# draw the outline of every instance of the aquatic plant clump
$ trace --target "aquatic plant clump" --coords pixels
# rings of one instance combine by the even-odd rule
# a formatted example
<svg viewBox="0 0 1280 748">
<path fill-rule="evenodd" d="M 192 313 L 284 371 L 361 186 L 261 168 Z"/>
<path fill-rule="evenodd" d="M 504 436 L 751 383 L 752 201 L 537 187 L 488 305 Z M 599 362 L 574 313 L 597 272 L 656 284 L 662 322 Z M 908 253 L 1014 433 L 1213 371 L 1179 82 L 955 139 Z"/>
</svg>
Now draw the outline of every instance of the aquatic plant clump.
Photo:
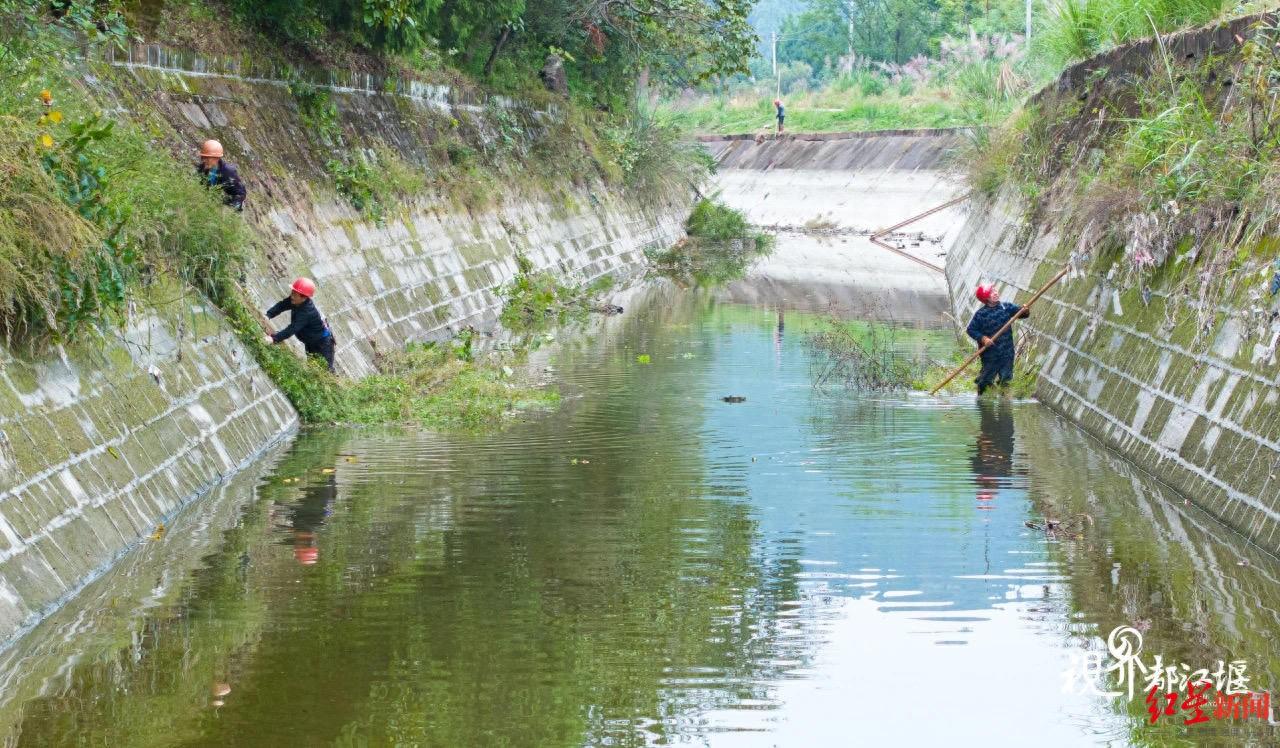
<svg viewBox="0 0 1280 748">
<path fill-rule="evenodd" d="M 558 392 L 524 385 L 517 379 L 514 369 L 497 361 L 480 361 L 473 359 L 468 339 L 464 342 L 410 344 L 403 351 L 390 355 L 381 364 L 381 373 L 350 384 L 345 391 L 349 422 L 363 424 L 410 423 L 429 428 L 476 429 L 493 426 L 518 411 L 552 406 L 559 402 Z"/>
<path fill-rule="evenodd" d="M 518 271 L 514 279 L 499 291 L 506 301 L 498 319 L 507 330 L 520 334 L 540 332 L 555 327 L 582 320 L 597 307 L 596 300 L 613 286 L 613 278 L 606 275 L 590 283 L 582 285 L 565 282 L 550 271 L 534 269 L 532 262 L 524 255 L 517 255 L 516 260 Z"/>
<path fill-rule="evenodd" d="M 775 238 L 751 226 L 743 213 L 715 200 L 703 199 L 696 203 L 686 224 L 686 236 L 670 248 L 648 254 L 657 272 L 684 285 L 703 287 L 712 287 L 743 277 L 752 264 L 772 251 Z"/>
<path fill-rule="evenodd" d="M 813 355 L 814 386 L 820 388 L 832 383 L 857 391 L 887 391 L 909 389 L 929 371 L 934 363 L 925 350 L 912 350 L 902 338 L 900 328 L 882 323 L 842 320 L 830 315 L 823 322 L 819 329 L 809 334 L 807 340 Z"/>
</svg>

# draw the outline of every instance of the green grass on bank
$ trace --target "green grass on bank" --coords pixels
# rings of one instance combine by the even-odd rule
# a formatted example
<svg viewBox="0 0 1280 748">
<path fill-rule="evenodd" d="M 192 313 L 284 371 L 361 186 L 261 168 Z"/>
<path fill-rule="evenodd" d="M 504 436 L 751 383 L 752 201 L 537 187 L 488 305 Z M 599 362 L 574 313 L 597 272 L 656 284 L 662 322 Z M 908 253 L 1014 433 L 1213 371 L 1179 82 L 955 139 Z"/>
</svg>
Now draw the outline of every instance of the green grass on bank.
<svg viewBox="0 0 1280 748">
<path fill-rule="evenodd" d="M 801 97 L 787 101 L 785 127 L 788 132 L 837 132 L 916 128 L 936 128 L 972 125 L 973 121 L 962 105 L 953 98 L 925 93 L 902 96 L 892 93 L 881 96 L 863 96 L 851 91 L 848 97 L 838 98 Z M 661 113 L 679 128 L 699 134 L 728 134 L 773 132 L 776 124 L 772 98 L 745 96 L 704 98 L 690 103 L 668 103 Z"/>
</svg>

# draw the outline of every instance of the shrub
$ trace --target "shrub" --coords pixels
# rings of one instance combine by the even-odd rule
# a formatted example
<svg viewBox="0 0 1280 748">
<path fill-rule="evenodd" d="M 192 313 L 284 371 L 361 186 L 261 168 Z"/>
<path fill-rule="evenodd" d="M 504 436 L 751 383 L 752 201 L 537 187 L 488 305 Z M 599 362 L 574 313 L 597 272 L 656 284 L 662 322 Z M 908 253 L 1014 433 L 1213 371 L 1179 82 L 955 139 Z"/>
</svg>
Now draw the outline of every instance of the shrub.
<svg viewBox="0 0 1280 748">
<path fill-rule="evenodd" d="M 874 74 L 868 73 L 862 75 L 859 84 L 859 88 L 863 96 L 881 96 L 886 90 L 887 86 L 885 80 L 881 77 Z"/>
</svg>

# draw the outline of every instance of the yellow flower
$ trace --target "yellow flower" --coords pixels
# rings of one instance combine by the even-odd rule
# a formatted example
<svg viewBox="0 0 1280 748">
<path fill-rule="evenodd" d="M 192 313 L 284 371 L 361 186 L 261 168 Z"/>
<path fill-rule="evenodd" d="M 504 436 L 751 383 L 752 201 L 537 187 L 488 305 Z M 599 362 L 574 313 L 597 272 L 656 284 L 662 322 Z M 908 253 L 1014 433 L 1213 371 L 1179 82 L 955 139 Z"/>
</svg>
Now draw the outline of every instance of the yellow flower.
<svg viewBox="0 0 1280 748">
<path fill-rule="evenodd" d="M 46 148 L 52 148 L 54 145 L 54 141 L 52 137 L 48 134 L 44 134 L 40 136 L 39 141 L 42 146 Z"/>
<path fill-rule="evenodd" d="M 46 104 L 51 104 L 52 100 L 52 93 L 47 89 L 45 89 L 40 92 L 39 96 L 42 102 Z"/>
<path fill-rule="evenodd" d="M 54 110 L 48 113 L 49 121 L 56 124 L 62 122 L 63 116 L 61 112 L 57 110 Z"/>
</svg>

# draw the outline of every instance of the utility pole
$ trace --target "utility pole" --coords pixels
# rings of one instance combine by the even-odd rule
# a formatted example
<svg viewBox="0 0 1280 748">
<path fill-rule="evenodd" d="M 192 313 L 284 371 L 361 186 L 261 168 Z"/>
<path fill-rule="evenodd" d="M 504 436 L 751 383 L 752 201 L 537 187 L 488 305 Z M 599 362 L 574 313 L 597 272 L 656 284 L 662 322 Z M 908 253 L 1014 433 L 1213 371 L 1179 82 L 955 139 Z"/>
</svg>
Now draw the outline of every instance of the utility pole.
<svg viewBox="0 0 1280 748">
<path fill-rule="evenodd" d="M 854 10 L 852 0 L 846 4 L 846 10 L 848 17 L 848 52 L 851 65 L 854 57 Z"/>
<path fill-rule="evenodd" d="M 773 73 L 775 78 L 776 96 L 780 97 L 780 78 L 778 69 L 777 54 L 777 30 L 772 31 L 772 61 Z"/>
<path fill-rule="evenodd" d="M 1033 0 L 1026 0 L 1025 42 L 1027 55 L 1030 56 L 1032 35 L 1032 14 Z"/>
</svg>

